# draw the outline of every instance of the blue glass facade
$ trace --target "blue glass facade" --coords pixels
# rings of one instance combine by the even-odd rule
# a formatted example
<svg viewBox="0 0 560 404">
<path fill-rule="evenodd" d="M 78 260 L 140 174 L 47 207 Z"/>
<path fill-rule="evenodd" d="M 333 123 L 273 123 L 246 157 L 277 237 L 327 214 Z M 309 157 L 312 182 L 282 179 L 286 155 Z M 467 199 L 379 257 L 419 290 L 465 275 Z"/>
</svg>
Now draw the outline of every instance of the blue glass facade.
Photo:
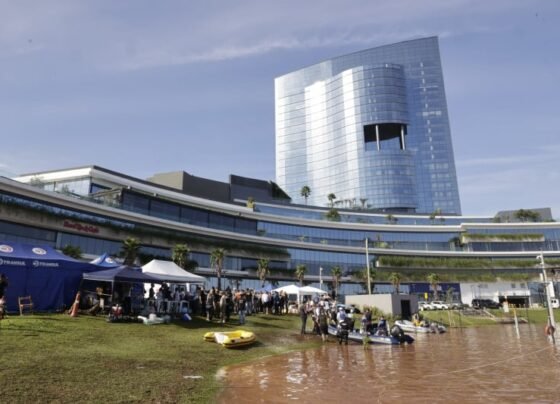
<svg viewBox="0 0 560 404">
<path fill-rule="evenodd" d="M 338 204 L 344 206 L 366 206 L 371 209 L 429 213 L 439 209 L 444 213 L 455 214 L 461 213 L 438 42 L 437 38 L 431 37 L 379 47 L 331 59 L 279 77 L 275 79 L 276 109 L 276 181 L 296 202 L 305 202 L 299 192 L 305 184 L 311 188 L 308 204 L 319 206 L 327 204 L 327 195 L 335 193 Z"/>
</svg>

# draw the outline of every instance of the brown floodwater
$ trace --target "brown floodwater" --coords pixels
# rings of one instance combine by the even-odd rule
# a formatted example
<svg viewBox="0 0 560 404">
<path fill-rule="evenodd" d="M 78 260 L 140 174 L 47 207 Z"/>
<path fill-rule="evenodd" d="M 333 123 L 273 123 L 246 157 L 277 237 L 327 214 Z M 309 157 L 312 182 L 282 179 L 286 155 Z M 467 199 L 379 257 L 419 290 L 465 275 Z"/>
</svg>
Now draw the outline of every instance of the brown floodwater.
<svg viewBox="0 0 560 404">
<path fill-rule="evenodd" d="M 404 399 L 416 402 L 522 402 L 539 403 L 560 402 L 560 341 L 554 347 L 544 335 L 542 326 L 520 324 L 520 338 L 518 339 L 513 325 L 501 325 L 450 331 L 439 335 L 414 335 L 416 341 L 412 345 L 398 346 L 370 345 L 368 350 L 357 344 L 340 346 L 332 340 L 319 348 L 266 358 L 252 363 L 222 369 L 218 376 L 224 384 L 219 399 L 219 403 L 284 403 L 289 402 L 312 403 L 350 403 L 391 402 Z"/>
</svg>

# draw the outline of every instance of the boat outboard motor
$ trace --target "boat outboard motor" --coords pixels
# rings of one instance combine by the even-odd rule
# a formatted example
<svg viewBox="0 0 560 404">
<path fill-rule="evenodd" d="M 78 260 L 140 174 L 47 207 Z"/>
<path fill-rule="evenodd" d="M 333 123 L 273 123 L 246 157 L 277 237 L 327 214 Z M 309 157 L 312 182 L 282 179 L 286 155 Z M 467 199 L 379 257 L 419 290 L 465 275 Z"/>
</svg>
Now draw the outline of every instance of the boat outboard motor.
<svg viewBox="0 0 560 404">
<path fill-rule="evenodd" d="M 399 340 L 401 343 L 405 341 L 405 334 L 403 330 L 398 325 L 394 325 L 391 327 L 390 334 L 391 336 Z"/>
<path fill-rule="evenodd" d="M 431 322 L 430 325 L 430 331 L 433 333 L 439 333 L 439 328 L 437 323 L 433 322 Z"/>
</svg>

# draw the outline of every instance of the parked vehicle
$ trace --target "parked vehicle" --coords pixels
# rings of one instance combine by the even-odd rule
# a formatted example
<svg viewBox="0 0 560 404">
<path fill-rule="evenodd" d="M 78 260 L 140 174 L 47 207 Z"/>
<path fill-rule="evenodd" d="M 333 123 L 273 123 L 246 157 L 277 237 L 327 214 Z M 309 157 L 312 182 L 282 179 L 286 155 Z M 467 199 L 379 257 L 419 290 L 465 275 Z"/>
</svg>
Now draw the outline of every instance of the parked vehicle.
<svg viewBox="0 0 560 404">
<path fill-rule="evenodd" d="M 472 307 L 476 309 L 483 309 L 487 308 L 492 309 L 497 309 L 501 307 L 500 304 L 490 299 L 473 299 L 471 303 Z"/>
<path fill-rule="evenodd" d="M 442 301 L 433 301 L 430 303 L 434 310 L 448 310 L 449 308 L 449 306 L 445 303 Z"/>
<path fill-rule="evenodd" d="M 557 309 L 560 308 L 560 303 L 559 299 L 555 298 L 551 298 L 551 306 L 553 309 Z"/>
<path fill-rule="evenodd" d="M 449 304 L 449 308 L 452 310 L 460 310 L 464 308 L 464 305 L 460 302 L 453 302 Z"/>
<path fill-rule="evenodd" d="M 419 311 L 424 311 L 433 310 L 433 306 L 428 302 L 424 301 L 418 303 L 419 307 Z"/>
</svg>

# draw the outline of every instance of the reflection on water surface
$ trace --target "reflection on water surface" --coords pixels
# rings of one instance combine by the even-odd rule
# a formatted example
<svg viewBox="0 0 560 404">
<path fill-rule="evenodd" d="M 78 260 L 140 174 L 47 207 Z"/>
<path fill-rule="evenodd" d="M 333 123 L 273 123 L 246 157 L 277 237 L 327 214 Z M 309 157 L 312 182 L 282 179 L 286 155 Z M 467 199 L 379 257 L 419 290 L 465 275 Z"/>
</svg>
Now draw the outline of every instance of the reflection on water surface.
<svg viewBox="0 0 560 404">
<path fill-rule="evenodd" d="M 406 346 L 388 346 L 374 345 L 365 351 L 361 345 L 340 346 L 330 342 L 317 349 L 271 357 L 249 364 L 226 368 L 223 374 L 224 389 L 219 398 L 220 403 L 243 402 L 281 403 L 291 401 L 329 403 L 342 403 L 350 400 L 355 403 L 370 402 L 393 402 L 398 399 L 409 399 L 418 402 L 436 402 L 453 401 L 457 403 L 468 402 L 560 402 L 560 351 L 546 340 L 541 326 L 522 325 L 521 338 L 517 338 L 513 326 L 493 326 L 452 331 L 439 335 L 416 335 L 414 344 Z"/>
</svg>

